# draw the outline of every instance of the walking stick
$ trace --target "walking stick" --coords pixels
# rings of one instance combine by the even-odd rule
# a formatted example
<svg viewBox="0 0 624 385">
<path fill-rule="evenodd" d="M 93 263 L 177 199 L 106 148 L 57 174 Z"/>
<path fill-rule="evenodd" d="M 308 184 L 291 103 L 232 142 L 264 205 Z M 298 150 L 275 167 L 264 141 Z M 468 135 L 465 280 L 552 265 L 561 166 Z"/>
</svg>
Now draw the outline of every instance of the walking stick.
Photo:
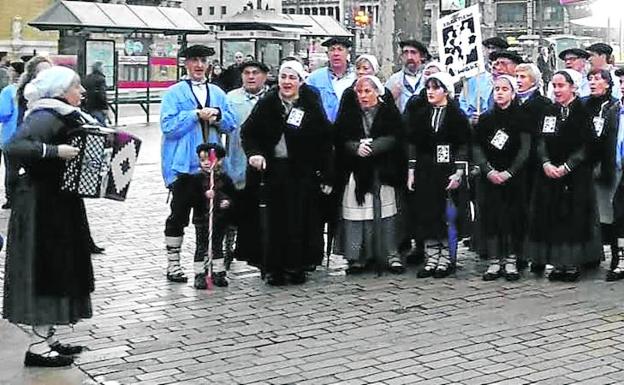
<svg viewBox="0 0 624 385">
<path fill-rule="evenodd" d="M 210 169 L 209 174 L 210 182 L 209 187 L 211 188 L 208 190 L 213 192 L 212 198 L 209 198 L 208 207 L 209 212 L 208 221 L 208 252 L 206 282 L 208 291 L 213 289 L 213 281 L 212 277 L 213 271 L 213 230 L 214 208 L 215 193 L 214 188 L 215 187 L 214 180 L 214 171 L 217 161 L 216 153 L 214 148 L 212 148 L 209 153 Z"/>
</svg>

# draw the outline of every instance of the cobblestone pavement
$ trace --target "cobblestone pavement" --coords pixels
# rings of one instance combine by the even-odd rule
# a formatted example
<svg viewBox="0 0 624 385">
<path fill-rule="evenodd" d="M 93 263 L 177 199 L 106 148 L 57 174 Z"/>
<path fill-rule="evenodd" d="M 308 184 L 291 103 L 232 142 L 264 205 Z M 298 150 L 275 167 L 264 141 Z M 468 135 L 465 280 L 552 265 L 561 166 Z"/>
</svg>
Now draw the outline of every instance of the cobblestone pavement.
<svg viewBox="0 0 624 385">
<path fill-rule="evenodd" d="M 549 282 L 526 273 L 519 282 L 483 282 L 479 276 L 486 266 L 463 249 L 455 279 L 417 279 L 415 266 L 403 275 L 345 277 L 343 258 L 332 256 L 329 270 L 322 267 L 310 275 L 310 281 L 300 287 L 270 288 L 261 282 L 257 270 L 235 261 L 229 288 L 198 292 L 189 284 L 170 284 L 164 279 L 165 258 L 162 231 L 168 211 L 159 169 L 159 132 L 157 126 L 132 128 L 145 141 L 126 203 L 92 199 L 86 203 L 96 243 L 106 247 L 106 254 L 94 256 L 97 288 L 93 295 L 94 317 L 62 332 L 65 342 L 86 344 L 91 350 L 81 355 L 76 365 L 96 383 L 115 384 L 391 384 L 622 384 L 624 364 L 624 311 L 621 299 L 624 283 L 604 283 L 604 265 L 575 284 Z M 193 231 L 190 227 L 182 253 L 186 270 L 192 273 Z"/>
</svg>

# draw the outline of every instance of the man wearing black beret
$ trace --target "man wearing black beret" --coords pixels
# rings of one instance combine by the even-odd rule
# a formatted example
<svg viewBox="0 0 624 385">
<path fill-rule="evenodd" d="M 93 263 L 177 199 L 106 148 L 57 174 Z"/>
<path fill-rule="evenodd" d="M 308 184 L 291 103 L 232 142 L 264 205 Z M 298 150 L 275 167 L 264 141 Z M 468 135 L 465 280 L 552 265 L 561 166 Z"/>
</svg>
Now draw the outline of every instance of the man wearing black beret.
<svg viewBox="0 0 624 385">
<path fill-rule="evenodd" d="M 619 77 L 615 75 L 615 69 L 613 65 L 613 49 L 610 45 L 603 43 L 596 43 L 589 46 L 586 51 L 590 54 L 589 60 L 592 71 L 597 70 L 606 70 L 610 72 L 614 83 L 611 94 L 615 99 L 621 100 L 622 96 L 620 85 Z"/>
<path fill-rule="evenodd" d="M 305 82 L 319 91 L 325 112 L 329 120 L 333 123 L 336 118 L 341 98 L 344 91 L 351 86 L 356 79 L 356 75 L 349 63 L 349 50 L 352 46 L 351 39 L 344 37 L 332 37 L 323 42 L 321 45 L 327 48 L 327 53 L 329 61 L 327 67 L 320 68 L 312 72 Z"/>
<path fill-rule="evenodd" d="M 236 123 L 228 105 L 224 91 L 208 82 L 205 75 L 208 59 L 215 52 L 212 48 L 202 45 L 193 45 L 182 51 L 179 55 L 185 58 L 186 77 L 166 90 L 163 96 L 160 114 L 160 125 L 162 133 L 161 156 L 162 173 L 165 185 L 171 192 L 170 208 L 171 212 L 165 223 L 165 239 L 168 261 L 166 277 L 170 282 L 186 282 L 187 278 L 180 264 L 180 254 L 185 227 L 189 224 L 189 217 L 193 209 L 193 222 L 196 227 L 196 249 L 194 261 L 197 288 L 202 288 L 200 276 L 205 273 L 203 263 L 206 253 L 205 242 L 208 230 L 204 223 L 197 221 L 205 210 L 205 201 L 196 199 L 191 192 L 196 190 L 196 178 L 191 177 L 200 172 L 200 164 L 194 150 L 202 143 L 219 143 L 221 134 L 230 132 L 235 129 Z M 224 269 L 215 265 L 215 277 L 225 273 Z M 215 285 L 220 282 L 215 279 Z"/>
<path fill-rule="evenodd" d="M 560 52 L 558 56 L 564 63 L 566 69 L 572 69 L 582 74 L 582 78 L 581 83 L 578 87 L 579 96 L 582 97 L 588 96 L 590 92 L 589 84 L 587 78 L 587 59 L 591 56 L 588 52 L 579 48 L 570 48 Z M 548 84 L 547 96 L 552 99 L 553 95 L 553 90 L 552 85 Z"/>
<path fill-rule="evenodd" d="M 425 80 L 423 75 L 424 63 L 430 60 L 431 56 L 428 50 L 424 44 L 416 40 L 404 40 L 398 43 L 401 50 L 401 57 L 403 64 L 403 68 L 399 71 L 393 74 L 387 81 L 385 86 L 391 90 L 397 106 L 402 113 L 404 111 L 408 101 L 413 95 L 418 95 L 424 87 Z"/>
</svg>

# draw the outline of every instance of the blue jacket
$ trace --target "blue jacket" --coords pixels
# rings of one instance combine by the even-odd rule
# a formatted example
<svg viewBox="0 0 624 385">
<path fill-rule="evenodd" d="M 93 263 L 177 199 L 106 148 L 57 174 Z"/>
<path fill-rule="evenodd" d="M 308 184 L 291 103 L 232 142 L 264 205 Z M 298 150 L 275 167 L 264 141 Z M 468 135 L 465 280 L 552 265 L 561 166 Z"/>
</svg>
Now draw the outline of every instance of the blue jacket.
<svg viewBox="0 0 624 385">
<path fill-rule="evenodd" d="M 243 189 L 245 185 L 247 162 L 247 157 L 242 147 L 240 135 L 240 128 L 249 116 L 251 112 L 258 100 L 257 98 L 251 99 L 243 88 L 238 88 L 227 93 L 227 99 L 228 105 L 235 117 L 236 121 L 236 128 L 228 136 L 228 146 L 223 164 L 224 172 L 231 178 L 237 190 Z"/>
<path fill-rule="evenodd" d="M 163 178 L 166 186 L 170 186 L 176 179 L 179 174 L 195 174 L 200 171 L 200 167 L 196 149 L 203 140 L 200 122 L 197 112 L 197 103 L 190 86 L 186 81 L 181 81 L 168 88 L 163 95 L 160 113 L 160 125 L 162 133 L 161 152 L 161 165 Z M 211 128 L 208 141 L 212 143 L 220 143 L 219 133 L 227 133 L 233 131 L 236 125 L 234 116 L 228 106 L 225 93 L 218 87 L 208 83 L 209 101 L 206 106 L 221 109 L 221 118 L 218 127 L 219 132 Z"/>
<path fill-rule="evenodd" d="M 18 111 L 16 97 L 17 86 L 14 83 L 3 88 L 0 94 L 0 123 L 2 126 L 2 132 L 0 140 L 2 146 L 8 144 L 14 136 L 17 131 L 17 125 Z"/>
<path fill-rule="evenodd" d="M 460 107 L 467 117 L 471 117 L 473 113 L 477 113 L 477 106 L 480 105 L 481 107 L 480 113 L 482 114 L 486 111 L 491 108 L 490 102 L 490 98 L 493 93 L 493 79 L 492 74 L 488 72 L 485 72 L 468 79 L 465 85 L 465 89 L 461 92 L 459 100 Z"/>
<path fill-rule="evenodd" d="M 332 76 L 328 67 L 323 67 L 312 72 L 309 76 L 306 81 L 307 84 L 313 87 L 319 92 L 326 115 L 330 122 L 335 122 L 340 104 L 340 99 L 333 88 L 332 81 Z M 353 83 L 356 79 L 355 73 L 351 70 L 346 76 L 350 78 Z"/>
<path fill-rule="evenodd" d="M 404 69 L 400 71 L 395 73 L 386 81 L 385 86 L 389 90 L 393 91 L 397 85 L 399 86 L 401 91 L 400 93 L 399 100 L 396 100 L 396 104 L 402 114 L 403 113 L 407 104 L 407 103 L 412 96 L 419 95 L 421 91 L 424 87 L 425 80 L 421 70 L 417 75 L 418 79 L 414 89 L 412 88 L 405 78 L 405 74 Z"/>
</svg>

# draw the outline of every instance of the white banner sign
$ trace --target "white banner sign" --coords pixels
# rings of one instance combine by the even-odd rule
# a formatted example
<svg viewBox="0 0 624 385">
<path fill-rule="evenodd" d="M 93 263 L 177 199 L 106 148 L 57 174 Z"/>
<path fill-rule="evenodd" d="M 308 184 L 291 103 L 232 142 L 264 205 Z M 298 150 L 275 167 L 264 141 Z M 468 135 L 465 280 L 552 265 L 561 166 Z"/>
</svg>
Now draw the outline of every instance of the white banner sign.
<svg viewBox="0 0 624 385">
<path fill-rule="evenodd" d="M 480 25 L 480 14 L 477 6 L 475 5 L 442 18 L 437 21 L 437 29 L 439 48 L 439 54 L 441 63 L 446 66 L 447 72 L 452 75 L 455 81 L 459 81 L 462 78 L 469 78 L 485 71 L 485 63 L 481 47 L 482 43 L 482 39 Z"/>
</svg>

